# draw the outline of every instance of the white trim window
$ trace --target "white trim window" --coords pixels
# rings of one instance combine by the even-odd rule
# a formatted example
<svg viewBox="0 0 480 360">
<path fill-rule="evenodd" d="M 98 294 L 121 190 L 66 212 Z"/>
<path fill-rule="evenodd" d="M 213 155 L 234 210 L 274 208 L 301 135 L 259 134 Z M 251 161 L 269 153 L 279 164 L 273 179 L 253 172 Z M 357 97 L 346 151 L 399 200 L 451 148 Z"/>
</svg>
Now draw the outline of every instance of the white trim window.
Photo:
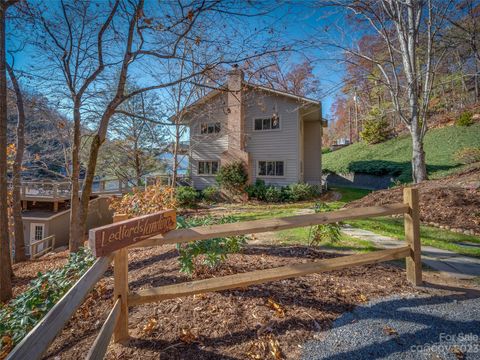
<svg viewBox="0 0 480 360">
<path fill-rule="evenodd" d="M 262 177 L 283 177 L 285 172 L 285 162 L 283 161 L 276 161 L 278 160 L 272 161 L 262 160 L 257 162 L 257 176 Z"/>
<path fill-rule="evenodd" d="M 45 224 L 41 223 L 31 223 L 30 226 L 30 238 L 31 242 L 42 240 L 44 238 L 45 228 Z"/>
<path fill-rule="evenodd" d="M 215 122 L 213 123 L 201 123 L 200 128 L 200 133 L 203 135 L 212 134 L 216 134 L 220 133 L 221 129 L 221 123 L 219 122 Z"/>
<path fill-rule="evenodd" d="M 219 165 L 219 161 L 198 161 L 198 167 L 197 171 L 198 175 L 208 175 L 212 176 L 217 174 L 218 173 Z"/>
<path fill-rule="evenodd" d="M 263 131 L 276 130 L 280 130 L 280 118 L 276 115 L 273 116 L 269 118 L 255 118 L 254 121 L 254 131 Z"/>
</svg>

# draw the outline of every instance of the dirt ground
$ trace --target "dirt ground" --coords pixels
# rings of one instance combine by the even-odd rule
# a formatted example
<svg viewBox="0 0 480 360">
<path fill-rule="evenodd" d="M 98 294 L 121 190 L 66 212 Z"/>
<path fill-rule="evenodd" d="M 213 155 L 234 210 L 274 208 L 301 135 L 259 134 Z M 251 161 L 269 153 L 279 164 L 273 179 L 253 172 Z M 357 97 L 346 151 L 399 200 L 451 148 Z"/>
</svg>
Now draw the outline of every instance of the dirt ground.
<svg viewBox="0 0 480 360">
<path fill-rule="evenodd" d="M 463 230 L 473 230 L 474 233 L 480 235 L 480 165 L 469 169 L 458 174 L 455 174 L 439 180 L 430 180 L 418 185 L 420 196 L 420 213 L 421 221 L 425 223 L 433 223 L 454 228 L 459 228 Z M 358 200 L 348 204 L 347 207 L 358 207 L 389 204 L 389 203 L 402 202 L 403 192 L 401 187 L 391 189 L 376 191 Z"/>
<path fill-rule="evenodd" d="M 314 338 L 320 330 L 328 328 L 333 320 L 356 305 L 377 297 L 415 291 L 406 283 L 404 271 L 393 264 L 379 264 L 313 275 L 234 290 L 176 299 L 130 308 L 129 325 L 131 340 L 124 344 L 110 344 L 106 359 L 271 359 L 298 358 L 305 341 Z M 77 359 L 84 358 L 100 329 L 112 304 L 112 272 L 109 270 L 46 353 L 45 359 Z M 203 269 L 193 277 L 197 279 L 230 274 L 337 256 L 317 249 L 295 246 L 279 247 L 256 245 L 247 247 L 241 254 L 231 255 L 226 263 L 214 272 Z M 129 281 L 131 290 L 135 290 L 191 280 L 180 273 L 176 249 L 172 246 L 131 250 L 129 257 Z M 16 272 L 23 271 L 25 278 L 33 275 L 39 266 L 40 260 L 35 263 L 24 265 L 22 269 L 16 267 Z M 51 258 L 54 264 L 60 264 L 65 258 L 65 253 L 60 253 Z M 20 282 L 15 283 L 16 291 L 20 291 L 24 285 Z M 47 267 L 49 260 L 45 259 L 42 266 Z"/>
</svg>

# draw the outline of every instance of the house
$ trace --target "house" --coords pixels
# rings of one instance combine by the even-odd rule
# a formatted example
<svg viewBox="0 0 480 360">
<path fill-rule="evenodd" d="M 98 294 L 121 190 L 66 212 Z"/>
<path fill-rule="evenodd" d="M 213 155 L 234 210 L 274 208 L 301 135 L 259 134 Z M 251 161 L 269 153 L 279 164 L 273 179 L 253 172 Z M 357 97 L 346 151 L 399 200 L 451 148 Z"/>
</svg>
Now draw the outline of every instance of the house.
<svg viewBox="0 0 480 360">
<path fill-rule="evenodd" d="M 212 91 L 184 110 L 183 116 L 190 128 L 190 171 L 193 185 L 197 190 L 216 184 L 215 176 L 222 165 L 234 161 L 243 161 L 248 169 L 249 182 L 253 183 L 258 179 L 263 179 L 268 184 L 279 186 L 303 182 L 313 184 L 321 184 L 321 154 L 323 125 L 320 102 L 307 98 L 248 83 L 244 79 L 243 70 L 235 69 L 229 73 L 226 86 Z"/>
<path fill-rule="evenodd" d="M 50 247 L 57 247 L 68 246 L 69 238 L 70 204 L 70 184 L 66 182 L 38 181 L 31 182 L 22 182 L 21 192 L 22 206 L 22 217 L 26 255 L 33 257 L 44 253 Z M 119 180 L 104 180 L 95 182 L 87 216 L 87 230 L 93 228 L 112 223 L 113 213 L 109 206 L 111 196 L 119 195 L 128 190 L 128 184 L 124 184 Z"/>
</svg>

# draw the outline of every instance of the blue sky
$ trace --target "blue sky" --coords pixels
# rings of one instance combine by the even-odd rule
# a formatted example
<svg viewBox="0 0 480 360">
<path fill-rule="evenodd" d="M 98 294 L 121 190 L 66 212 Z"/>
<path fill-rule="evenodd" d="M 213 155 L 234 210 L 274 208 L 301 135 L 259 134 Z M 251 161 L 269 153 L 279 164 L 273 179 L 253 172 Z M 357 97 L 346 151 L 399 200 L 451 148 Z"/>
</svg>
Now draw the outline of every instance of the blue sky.
<svg viewBox="0 0 480 360">
<path fill-rule="evenodd" d="M 300 63 L 306 59 L 310 61 L 314 67 L 314 73 L 320 79 L 323 96 L 319 99 L 323 104 L 324 116 L 329 117 L 331 105 L 341 85 L 344 74 L 343 65 L 338 60 L 338 53 L 322 44 L 324 38 L 337 42 L 351 41 L 356 36 L 350 34 L 346 35 L 343 29 L 348 29 L 344 14 L 333 9 L 323 9 L 315 8 L 314 2 L 307 2 L 300 5 L 296 2 L 284 4 L 263 17 L 253 17 L 248 21 L 253 28 L 267 24 L 275 27 L 275 33 L 287 42 L 293 44 L 300 51 L 288 54 L 288 61 L 292 63 Z M 38 58 L 31 48 L 26 47 L 16 55 L 15 64 L 16 69 L 27 69 L 30 64 L 38 65 Z M 7 39 L 7 47 L 15 48 L 15 39 Z M 28 83 L 31 87 L 35 86 L 35 81 Z M 51 7 L 57 0 L 50 0 Z M 271 1 L 270 5 L 274 8 L 275 1 Z M 136 80 L 141 82 L 142 78 Z"/>
</svg>

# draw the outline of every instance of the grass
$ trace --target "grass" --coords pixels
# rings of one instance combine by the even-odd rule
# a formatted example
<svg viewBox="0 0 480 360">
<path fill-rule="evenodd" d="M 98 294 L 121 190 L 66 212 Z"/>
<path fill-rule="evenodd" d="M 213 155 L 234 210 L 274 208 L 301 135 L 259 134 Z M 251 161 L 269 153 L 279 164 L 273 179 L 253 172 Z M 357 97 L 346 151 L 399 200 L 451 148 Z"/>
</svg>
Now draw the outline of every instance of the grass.
<svg viewBox="0 0 480 360">
<path fill-rule="evenodd" d="M 469 256 L 480 257 L 480 248 L 468 247 L 461 246 L 459 243 L 463 242 L 480 243 L 480 237 L 461 234 L 429 226 L 421 225 L 420 230 L 422 245 L 430 246 L 441 249 L 448 250 L 461 254 Z M 377 218 L 373 219 L 347 221 L 346 223 L 358 228 L 369 230 L 378 234 L 387 236 L 402 240 L 404 239 L 404 226 L 402 218 Z"/>
<path fill-rule="evenodd" d="M 480 243 L 480 237 L 461 234 L 428 226 L 421 225 L 421 232 L 422 244 L 451 251 L 468 256 L 480 257 L 480 248 L 465 247 L 458 244 L 464 242 Z M 295 215 L 299 209 L 313 208 L 315 202 L 305 202 L 293 204 L 252 204 L 242 207 L 240 212 L 235 212 L 234 215 L 239 221 L 243 221 L 283 217 Z M 393 218 L 385 217 L 381 218 L 349 221 L 345 222 L 356 227 L 401 240 L 404 238 L 404 226 L 402 218 Z M 321 244 L 325 248 L 341 250 L 370 251 L 377 250 L 372 242 L 342 235 L 342 239 L 337 243 L 327 243 Z M 362 198 L 371 191 L 360 189 L 335 187 L 330 189 L 341 194 L 341 199 L 327 203 L 333 209 L 339 209 L 347 203 Z M 278 231 L 278 242 L 284 244 L 308 244 L 310 227 Z"/>
<path fill-rule="evenodd" d="M 375 145 L 370 145 L 360 142 L 330 153 L 324 154 L 322 158 L 322 166 L 324 170 L 337 173 L 362 172 L 377 175 L 389 174 L 394 176 L 398 176 L 398 180 L 405 183 L 411 182 L 411 158 L 412 148 L 410 135 L 406 135 Z M 427 169 L 430 178 L 439 178 L 452 173 L 463 167 L 454 157 L 456 151 L 466 147 L 480 147 L 480 124 L 475 124 L 469 127 L 459 127 L 455 126 L 429 130 L 425 136 L 424 147 L 426 153 Z"/>
<path fill-rule="evenodd" d="M 332 250 L 344 251 L 369 252 L 378 250 L 372 242 L 367 240 L 363 240 L 351 237 L 343 233 L 340 240 L 336 242 L 324 242 L 319 247 Z M 287 245 L 297 244 L 308 245 L 309 243 L 310 227 L 305 227 L 299 228 L 285 230 L 278 232 L 278 239 L 282 245 L 289 244 Z"/>
</svg>

